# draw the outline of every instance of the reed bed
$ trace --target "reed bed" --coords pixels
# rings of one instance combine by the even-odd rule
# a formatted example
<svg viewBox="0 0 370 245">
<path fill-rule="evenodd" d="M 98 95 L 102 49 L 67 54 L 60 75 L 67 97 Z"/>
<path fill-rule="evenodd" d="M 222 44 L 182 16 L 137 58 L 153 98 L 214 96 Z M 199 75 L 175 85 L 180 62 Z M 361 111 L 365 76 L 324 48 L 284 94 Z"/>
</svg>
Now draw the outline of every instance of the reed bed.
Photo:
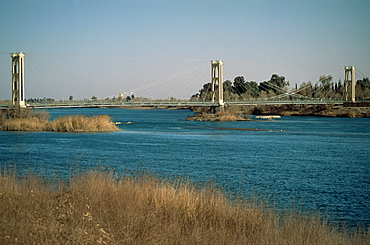
<svg viewBox="0 0 370 245">
<path fill-rule="evenodd" d="M 119 131 L 118 127 L 113 123 L 108 115 L 98 115 L 89 117 L 82 115 L 76 115 L 64 116 L 57 118 L 53 121 L 49 121 L 49 115 L 45 112 L 34 112 L 31 110 L 24 109 L 22 110 L 15 110 L 4 112 L 2 113 L 2 117 L 0 119 L 0 130 L 9 131 L 45 131 L 68 132 L 87 132 L 110 131 Z"/>
<path fill-rule="evenodd" d="M 149 176 L 129 177 L 118 178 L 111 174 L 96 172 L 85 173 L 74 177 L 67 183 L 52 184 L 44 180 L 33 177 L 22 178 L 3 172 L 0 178 L 0 244 L 337 244 L 369 244 L 370 238 L 368 234 L 359 232 L 351 233 L 340 231 L 315 216 L 302 216 L 290 211 L 282 216 L 257 204 L 244 201 L 231 201 L 221 192 L 210 187 L 198 188 L 188 183 L 161 181 Z"/>
<path fill-rule="evenodd" d="M 45 131 L 49 122 L 48 120 L 36 118 L 14 118 L 16 119 L 11 119 L 3 120 L 1 127 L 1 130 L 6 131 Z"/>
<path fill-rule="evenodd" d="M 53 121 L 48 123 L 46 132 L 47 131 L 70 132 L 82 132 L 89 131 L 87 132 L 100 131 L 115 131 L 119 130 L 116 125 L 112 123 L 111 118 L 107 115 L 99 115 L 88 117 L 81 115 L 77 115 L 75 116 L 65 116 L 57 118 Z"/>
</svg>

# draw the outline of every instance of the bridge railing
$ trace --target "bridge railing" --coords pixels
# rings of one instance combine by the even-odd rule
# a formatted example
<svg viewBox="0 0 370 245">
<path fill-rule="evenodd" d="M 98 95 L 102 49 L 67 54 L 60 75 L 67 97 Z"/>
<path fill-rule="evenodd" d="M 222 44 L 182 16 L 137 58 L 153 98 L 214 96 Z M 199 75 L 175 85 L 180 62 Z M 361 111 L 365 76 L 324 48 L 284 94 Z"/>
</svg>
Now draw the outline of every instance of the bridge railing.
<svg viewBox="0 0 370 245">
<path fill-rule="evenodd" d="M 147 100 L 125 101 L 101 100 L 83 100 L 79 101 L 59 101 L 47 102 L 27 103 L 27 107 L 40 108 L 45 108 L 68 107 L 125 107 L 134 106 L 145 107 L 145 106 L 149 107 L 172 106 L 218 106 L 218 104 L 210 101 L 200 101 L 178 100 Z"/>
<path fill-rule="evenodd" d="M 143 100 L 129 101 L 107 100 L 92 100 L 70 101 L 61 101 L 30 103 L 27 104 L 27 106 L 37 108 L 45 108 L 68 107 L 70 108 L 75 107 L 127 107 L 131 106 L 146 107 L 165 107 L 200 106 L 219 106 L 216 102 L 205 100 L 197 99 L 199 100 L 168 100 Z M 283 99 L 273 100 L 266 98 L 268 99 L 246 100 L 228 100 L 224 102 L 226 106 L 229 105 L 258 105 L 281 104 L 343 104 L 343 101 L 339 100 L 317 99 L 308 99 L 304 100 L 296 99 Z"/>
<path fill-rule="evenodd" d="M 232 105 L 249 105 L 254 104 L 258 105 L 269 104 L 343 104 L 343 101 L 341 100 L 318 99 L 308 99 L 304 100 L 296 99 L 280 99 L 276 100 L 266 99 L 258 99 L 256 100 L 233 100 L 225 101 L 225 104 Z"/>
</svg>

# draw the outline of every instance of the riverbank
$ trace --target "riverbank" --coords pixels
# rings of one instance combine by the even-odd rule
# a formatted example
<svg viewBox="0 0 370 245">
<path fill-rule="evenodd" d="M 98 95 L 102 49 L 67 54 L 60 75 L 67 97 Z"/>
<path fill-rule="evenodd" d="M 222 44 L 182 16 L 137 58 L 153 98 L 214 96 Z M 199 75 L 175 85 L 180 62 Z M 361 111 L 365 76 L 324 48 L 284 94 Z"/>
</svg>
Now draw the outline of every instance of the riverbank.
<svg viewBox="0 0 370 245">
<path fill-rule="evenodd" d="M 222 191 L 209 186 L 199 187 L 184 181 L 159 180 L 146 175 L 118 178 L 114 174 L 99 172 L 91 172 L 77 175 L 66 183 L 51 182 L 31 176 L 19 177 L 3 170 L 0 179 L 0 204 L 2 208 L 0 215 L 0 244 L 7 244 L 136 244 L 278 244 L 347 244 L 368 244 L 370 237 L 363 232 L 340 231 L 315 215 L 300 214 L 293 210 L 281 214 L 276 212 L 265 203 L 240 199 L 232 201 L 225 196 Z"/>
<path fill-rule="evenodd" d="M 229 113 L 233 113 L 249 115 L 268 115 L 291 116 L 309 116 L 332 117 L 357 118 L 370 118 L 370 106 L 359 107 L 352 104 L 345 106 L 341 105 L 321 104 L 314 105 L 284 104 L 278 105 L 245 105 L 241 106 L 235 105 L 229 106 L 225 106 L 224 110 Z M 215 113 L 215 107 L 191 107 L 190 109 L 194 112 L 199 113 Z"/>
</svg>

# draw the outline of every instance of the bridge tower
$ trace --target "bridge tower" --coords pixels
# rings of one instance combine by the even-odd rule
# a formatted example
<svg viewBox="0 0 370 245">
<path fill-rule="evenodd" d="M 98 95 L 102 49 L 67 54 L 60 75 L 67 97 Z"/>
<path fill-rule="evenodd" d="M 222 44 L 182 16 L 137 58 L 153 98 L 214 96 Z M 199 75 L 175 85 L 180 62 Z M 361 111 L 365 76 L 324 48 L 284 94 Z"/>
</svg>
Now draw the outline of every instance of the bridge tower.
<svg viewBox="0 0 370 245">
<path fill-rule="evenodd" d="M 344 66 L 345 72 L 345 80 L 344 78 L 345 86 L 345 100 L 347 101 L 350 94 L 351 98 L 351 102 L 355 102 L 355 86 L 356 82 L 355 81 L 355 67 L 353 66 L 346 66 L 345 68 Z"/>
<path fill-rule="evenodd" d="M 211 80 L 212 102 L 214 103 L 216 99 L 216 94 L 218 97 L 218 103 L 220 107 L 224 106 L 223 86 L 223 61 L 221 60 L 215 60 L 211 61 Z"/>
<path fill-rule="evenodd" d="M 21 53 L 13 53 L 11 54 L 12 62 L 12 105 L 18 107 L 26 107 L 25 99 L 24 78 L 24 53 L 20 52 Z"/>
</svg>

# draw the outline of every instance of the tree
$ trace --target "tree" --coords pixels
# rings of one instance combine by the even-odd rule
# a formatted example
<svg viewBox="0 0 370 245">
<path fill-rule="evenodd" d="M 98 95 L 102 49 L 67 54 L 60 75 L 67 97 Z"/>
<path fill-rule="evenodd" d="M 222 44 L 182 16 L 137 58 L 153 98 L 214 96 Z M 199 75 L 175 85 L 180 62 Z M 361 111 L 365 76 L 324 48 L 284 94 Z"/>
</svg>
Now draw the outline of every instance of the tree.
<svg viewBox="0 0 370 245">
<path fill-rule="evenodd" d="M 246 88 L 247 92 L 250 97 L 257 98 L 259 95 L 259 90 L 257 82 L 251 81 L 250 82 L 246 82 Z"/>
<path fill-rule="evenodd" d="M 228 92 L 227 91 L 231 92 L 232 90 L 232 84 L 230 80 L 226 80 L 223 84 L 223 88 L 224 92 Z"/>
<path fill-rule="evenodd" d="M 264 91 L 268 94 L 281 94 L 286 92 L 290 82 L 286 81 L 284 76 L 280 76 L 276 74 L 273 74 L 270 79 L 269 81 L 265 81 L 263 82 L 258 86 L 260 91 Z"/>
<path fill-rule="evenodd" d="M 71 96 L 73 95 L 69 96 L 69 101 L 72 101 L 73 100 L 73 96 Z"/>
<path fill-rule="evenodd" d="M 280 76 L 276 74 L 273 74 L 270 79 L 269 82 L 271 86 L 272 84 L 271 88 L 274 92 L 276 94 L 281 93 L 286 91 L 288 86 L 289 86 L 289 82 L 287 81 L 285 81 L 285 77 L 284 76 Z"/>
<path fill-rule="evenodd" d="M 237 93 L 239 95 L 244 94 L 246 92 L 246 88 L 245 81 L 243 76 L 239 76 L 235 78 L 234 81 L 233 86 L 236 94 Z"/>
<path fill-rule="evenodd" d="M 330 98 L 334 97 L 334 92 L 335 94 L 332 84 L 332 76 L 330 75 L 324 76 L 326 75 L 321 75 L 323 76 L 320 76 L 319 80 L 316 85 L 317 85 L 315 88 L 315 96 L 318 98 L 324 99 L 325 98 Z"/>
<path fill-rule="evenodd" d="M 209 92 L 211 91 L 212 87 L 212 83 L 207 83 L 205 84 L 204 84 L 202 89 L 199 90 L 199 97 L 202 99 L 210 99 L 210 95 L 211 96 Z"/>
<path fill-rule="evenodd" d="M 321 77 L 320 75 L 319 81 L 325 89 L 328 89 L 330 86 L 332 80 L 332 76 L 330 75 L 327 76 L 323 75 Z"/>
<path fill-rule="evenodd" d="M 92 99 L 93 100 L 97 100 L 97 97 L 96 96 L 92 96 L 91 100 Z"/>
<path fill-rule="evenodd" d="M 232 84 L 230 80 L 226 80 L 223 84 L 224 96 L 224 100 L 228 100 L 233 99 L 234 95 L 233 97 L 233 88 Z"/>
<path fill-rule="evenodd" d="M 363 80 L 357 80 L 356 84 L 360 86 L 362 90 L 365 90 L 366 88 L 370 88 L 370 82 L 368 77 L 365 78 L 361 79 Z"/>
<path fill-rule="evenodd" d="M 368 77 L 366 77 L 361 80 L 357 80 L 356 85 L 356 97 L 367 98 L 367 100 L 370 96 L 370 81 Z"/>
<path fill-rule="evenodd" d="M 260 91 L 261 92 L 265 91 L 267 95 L 269 89 L 270 89 L 269 83 L 266 81 L 262 82 L 258 85 L 259 92 Z"/>
<path fill-rule="evenodd" d="M 300 87 L 298 92 L 296 93 L 302 95 L 303 95 L 303 96 L 311 98 L 313 95 L 313 88 L 311 82 L 303 82 Z"/>
</svg>

